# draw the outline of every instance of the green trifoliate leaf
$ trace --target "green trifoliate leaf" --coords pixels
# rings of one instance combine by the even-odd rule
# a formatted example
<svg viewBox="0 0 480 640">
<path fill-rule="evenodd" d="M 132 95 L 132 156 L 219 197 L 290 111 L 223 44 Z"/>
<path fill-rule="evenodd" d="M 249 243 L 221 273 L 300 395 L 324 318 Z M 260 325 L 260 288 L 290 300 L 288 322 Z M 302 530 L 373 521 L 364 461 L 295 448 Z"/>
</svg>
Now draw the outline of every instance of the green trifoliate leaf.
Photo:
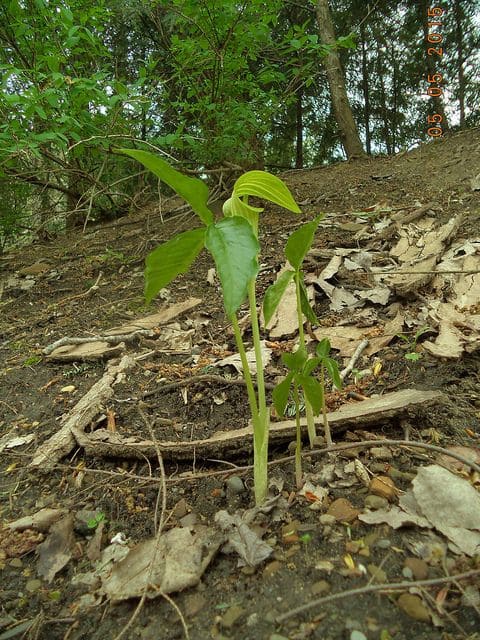
<svg viewBox="0 0 480 640">
<path fill-rule="evenodd" d="M 259 243 L 249 222 L 241 217 L 236 216 L 224 218 L 207 228 L 205 245 L 212 255 L 215 261 L 217 272 L 221 282 L 226 312 L 229 317 L 234 315 L 246 297 L 250 281 L 255 278 L 258 272 L 258 265 L 257 256 L 259 252 Z"/>
<path fill-rule="evenodd" d="M 312 308 L 308 299 L 308 295 L 302 278 L 300 281 L 300 295 L 301 309 L 303 314 L 306 318 L 311 324 L 318 324 L 318 319 L 315 314 Z"/>
<path fill-rule="evenodd" d="M 306 398 L 310 404 L 314 415 L 319 415 L 322 409 L 323 397 L 323 389 L 321 384 L 314 378 L 310 376 L 298 375 L 297 379 L 304 392 Z"/>
<path fill-rule="evenodd" d="M 276 281 L 276 282 L 269 286 L 264 296 L 263 307 L 264 321 L 266 326 L 268 325 L 284 294 L 295 273 L 294 271 L 287 270 L 282 273 Z"/>
<path fill-rule="evenodd" d="M 169 165 L 168 163 L 158 156 L 146 151 L 133 149 L 117 149 L 116 151 L 133 158 L 140 162 L 169 186 L 189 204 L 205 225 L 212 224 L 214 217 L 212 211 L 208 208 L 207 203 L 209 192 L 208 188 L 205 183 L 198 179 L 184 175 Z"/>
<path fill-rule="evenodd" d="M 205 238 L 205 228 L 199 228 L 179 234 L 170 240 L 159 246 L 148 255 L 146 260 L 145 279 L 145 298 L 148 303 L 156 296 L 161 289 L 167 285 L 178 275 L 186 272 L 203 247 Z"/>
<path fill-rule="evenodd" d="M 301 372 L 308 358 L 307 349 L 299 347 L 294 353 L 286 353 L 282 354 L 281 359 L 290 371 Z"/>
<path fill-rule="evenodd" d="M 285 415 L 285 411 L 288 401 L 290 390 L 294 376 L 294 372 L 290 372 L 283 381 L 282 381 L 273 389 L 272 394 L 272 398 L 274 405 L 277 414 L 281 416 Z"/>
<path fill-rule="evenodd" d="M 256 196 L 262 198 L 279 205 L 295 213 L 300 213 L 301 211 L 284 182 L 277 177 L 267 172 L 255 170 L 247 172 L 238 178 L 234 185 L 233 191 L 233 195 L 240 196 Z"/>
<path fill-rule="evenodd" d="M 288 260 L 294 269 L 298 271 L 300 269 L 304 259 L 312 244 L 314 236 L 320 221 L 323 216 L 317 216 L 314 220 L 302 226 L 290 235 L 285 247 L 285 254 Z"/>
<path fill-rule="evenodd" d="M 336 361 L 330 358 L 326 358 L 323 362 L 323 364 L 328 373 L 328 374 L 336 388 L 340 390 L 342 387 L 342 380 L 339 372 L 338 365 Z"/>
</svg>

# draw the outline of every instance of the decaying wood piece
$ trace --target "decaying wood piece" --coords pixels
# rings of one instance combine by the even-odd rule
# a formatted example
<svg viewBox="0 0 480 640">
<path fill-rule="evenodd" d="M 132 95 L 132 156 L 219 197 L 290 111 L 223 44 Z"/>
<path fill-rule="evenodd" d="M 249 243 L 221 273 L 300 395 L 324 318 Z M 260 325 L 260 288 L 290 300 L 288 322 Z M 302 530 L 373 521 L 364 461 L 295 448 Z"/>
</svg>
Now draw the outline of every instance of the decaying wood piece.
<svg viewBox="0 0 480 640">
<path fill-rule="evenodd" d="M 135 359 L 131 356 L 126 355 L 117 364 L 109 363 L 103 376 L 80 400 L 66 417 L 60 430 L 39 447 L 29 466 L 34 467 L 51 468 L 53 464 L 68 454 L 77 444 L 76 435 L 82 431 L 102 411 L 104 402 L 113 396 L 113 385 L 121 381 L 125 373 L 135 365 Z"/>
<path fill-rule="evenodd" d="M 328 414 L 328 421 L 333 432 L 338 433 L 347 429 L 370 425 L 394 418 L 401 418 L 429 405 L 441 402 L 444 396 L 441 392 L 407 389 L 357 403 L 345 405 L 338 410 Z M 215 457 L 224 459 L 241 454 L 249 454 L 252 450 L 252 427 L 218 432 L 208 439 L 179 442 L 161 441 L 157 443 L 165 460 L 188 460 Z M 96 457 L 111 458 L 155 459 L 156 450 L 153 442 L 132 437 L 123 437 L 118 432 L 113 433 L 101 428 L 90 434 L 86 434 L 80 429 L 72 427 L 78 445 L 82 446 L 88 455 Z M 270 443 L 274 445 L 291 440 L 295 437 L 295 420 L 289 420 L 271 424 L 270 435 Z M 306 432 L 306 421 L 302 420 L 302 426 Z M 321 418 L 316 418 L 317 423 L 321 427 Z"/>
<path fill-rule="evenodd" d="M 170 321 L 201 303 L 202 299 L 194 298 L 171 305 L 154 314 L 133 320 L 127 324 L 107 330 L 103 335 L 95 335 L 83 338 L 77 337 L 65 337 L 58 340 L 43 349 L 43 353 L 51 360 L 67 361 L 107 359 L 120 355 L 125 348 L 125 342 L 131 342 L 143 336 L 149 337 L 154 335 L 153 329 L 169 323 Z"/>
</svg>

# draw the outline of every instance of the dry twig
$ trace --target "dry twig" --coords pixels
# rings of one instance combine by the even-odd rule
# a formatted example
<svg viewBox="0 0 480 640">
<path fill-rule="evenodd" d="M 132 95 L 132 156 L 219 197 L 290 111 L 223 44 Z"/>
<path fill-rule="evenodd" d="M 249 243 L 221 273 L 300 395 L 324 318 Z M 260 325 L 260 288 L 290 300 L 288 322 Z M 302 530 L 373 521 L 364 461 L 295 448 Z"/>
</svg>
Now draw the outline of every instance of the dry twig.
<svg viewBox="0 0 480 640">
<path fill-rule="evenodd" d="M 344 598 L 375 592 L 385 592 L 411 589 L 413 587 L 431 586 L 453 582 L 474 577 L 480 575 L 480 569 L 470 571 L 455 575 L 438 578 L 415 581 L 408 581 L 397 583 L 372 585 L 344 591 L 320 598 L 295 608 L 277 617 L 276 622 L 280 623 L 290 618 L 316 607 Z"/>
</svg>

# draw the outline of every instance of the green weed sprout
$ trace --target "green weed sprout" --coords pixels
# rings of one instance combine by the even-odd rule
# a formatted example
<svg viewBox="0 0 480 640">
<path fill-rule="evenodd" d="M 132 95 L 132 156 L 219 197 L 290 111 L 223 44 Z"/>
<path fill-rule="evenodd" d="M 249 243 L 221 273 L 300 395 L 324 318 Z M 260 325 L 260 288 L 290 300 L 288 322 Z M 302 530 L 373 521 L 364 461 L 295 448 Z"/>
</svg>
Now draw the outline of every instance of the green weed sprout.
<svg viewBox="0 0 480 640">
<path fill-rule="evenodd" d="M 256 503 L 261 505 L 267 494 L 268 445 L 270 413 L 267 409 L 259 325 L 256 303 L 255 283 L 259 268 L 258 218 L 263 209 L 251 206 L 248 202 L 249 196 L 255 196 L 277 204 L 293 212 L 300 213 L 299 208 L 285 184 L 277 177 L 262 171 L 251 171 L 244 174 L 235 182 L 231 198 L 223 206 L 224 217 L 215 223 L 213 213 L 207 205 L 209 193 L 207 186 L 199 179 L 186 176 L 177 171 L 162 159 L 146 151 L 130 149 L 116 150 L 137 160 L 174 190 L 188 203 L 203 222 L 203 226 L 178 234 L 152 251 L 146 259 L 145 280 L 145 297 L 148 303 L 178 275 L 186 272 L 204 247 L 210 252 L 214 260 L 222 288 L 225 311 L 232 324 L 237 347 L 241 359 L 253 424 L 254 474 L 254 490 Z M 237 318 L 237 310 L 248 296 L 256 364 L 257 393 L 253 383 Z"/>
<path fill-rule="evenodd" d="M 422 355 L 416 351 L 417 344 L 420 337 L 424 334 L 429 332 L 430 328 L 426 325 L 424 325 L 417 330 L 413 337 L 410 337 L 404 334 L 400 333 L 396 336 L 406 343 L 407 347 L 407 352 L 404 357 L 408 360 L 413 361 L 417 361 L 421 359 Z"/>
<path fill-rule="evenodd" d="M 295 283 L 297 313 L 299 336 L 299 348 L 300 352 L 306 352 L 306 346 L 303 326 L 304 322 L 304 317 L 313 324 L 317 325 L 318 321 L 310 305 L 305 287 L 301 268 L 306 255 L 310 248 L 313 241 L 314 235 L 323 216 L 321 215 L 292 233 L 287 242 L 285 249 L 285 254 L 289 263 L 292 268 L 285 271 L 274 284 L 270 286 L 265 295 L 263 309 L 266 326 L 267 325 L 291 281 Z M 311 447 L 313 447 L 316 435 L 314 421 L 314 414 L 310 400 L 302 383 L 298 381 L 304 392 L 306 414 L 307 418 L 307 428 Z M 298 409 L 298 404 L 294 400 L 296 409 Z"/>
</svg>

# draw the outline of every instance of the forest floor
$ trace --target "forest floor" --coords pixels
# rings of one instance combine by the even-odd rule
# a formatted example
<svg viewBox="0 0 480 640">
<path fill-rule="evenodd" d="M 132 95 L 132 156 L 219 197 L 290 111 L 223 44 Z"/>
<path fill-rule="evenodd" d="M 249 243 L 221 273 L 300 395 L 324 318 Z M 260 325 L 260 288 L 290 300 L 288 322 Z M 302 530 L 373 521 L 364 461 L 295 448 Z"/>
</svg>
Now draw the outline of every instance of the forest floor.
<svg viewBox="0 0 480 640">
<path fill-rule="evenodd" d="M 304 213 L 299 217 L 268 205 L 261 223 L 262 267 L 258 282 L 259 299 L 284 263 L 283 245 L 291 232 L 320 212 L 326 213 L 304 267 L 319 321 L 311 335 L 329 337 L 341 370 L 364 337 L 370 340 L 340 391 L 326 393 L 330 412 L 358 409 L 362 402 L 400 398 L 395 409 L 344 422 L 331 420 L 335 449 L 327 451 L 321 437 L 312 451 L 304 441 L 303 468 L 307 485 L 299 492 L 295 483 L 290 428 L 273 441 L 270 456 L 271 493 L 267 510 L 254 510 L 250 436 L 231 447 L 221 439 L 209 449 L 196 442 L 249 426 L 247 394 L 235 366 L 221 361 L 236 352 L 210 259 L 203 253 L 189 273 L 178 278 L 149 308 L 143 302 L 143 261 L 158 243 L 198 223 L 174 198 L 127 218 L 7 252 L 0 260 L 0 639 L 190 639 L 293 640 L 308 638 L 362 640 L 480 639 L 480 388 L 479 312 L 480 129 L 447 136 L 400 155 L 358 160 L 310 170 L 289 171 L 283 176 Z M 114 327 L 131 332 L 132 326 L 146 331 L 121 345 L 80 344 L 84 355 L 72 356 L 69 346 L 48 356 L 42 351 L 60 338 L 103 336 Z M 293 348 L 295 332 L 267 335 L 267 383 L 278 381 L 284 371 L 279 354 Z M 398 270 L 380 284 L 364 264 Z M 408 249 L 424 247 L 424 255 L 402 264 L 402 236 Z M 425 273 L 412 274 L 432 245 L 436 254 Z M 449 273 L 435 277 L 429 272 L 445 258 Z M 395 279 L 404 264 L 410 264 L 400 281 Z M 407 510 L 409 499 L 416 499 L 415 513 Z M 248 317 L 242 326 L 249 341 Z M 76 406 L 89 391 L 85 405 Z"/>
</svg>

